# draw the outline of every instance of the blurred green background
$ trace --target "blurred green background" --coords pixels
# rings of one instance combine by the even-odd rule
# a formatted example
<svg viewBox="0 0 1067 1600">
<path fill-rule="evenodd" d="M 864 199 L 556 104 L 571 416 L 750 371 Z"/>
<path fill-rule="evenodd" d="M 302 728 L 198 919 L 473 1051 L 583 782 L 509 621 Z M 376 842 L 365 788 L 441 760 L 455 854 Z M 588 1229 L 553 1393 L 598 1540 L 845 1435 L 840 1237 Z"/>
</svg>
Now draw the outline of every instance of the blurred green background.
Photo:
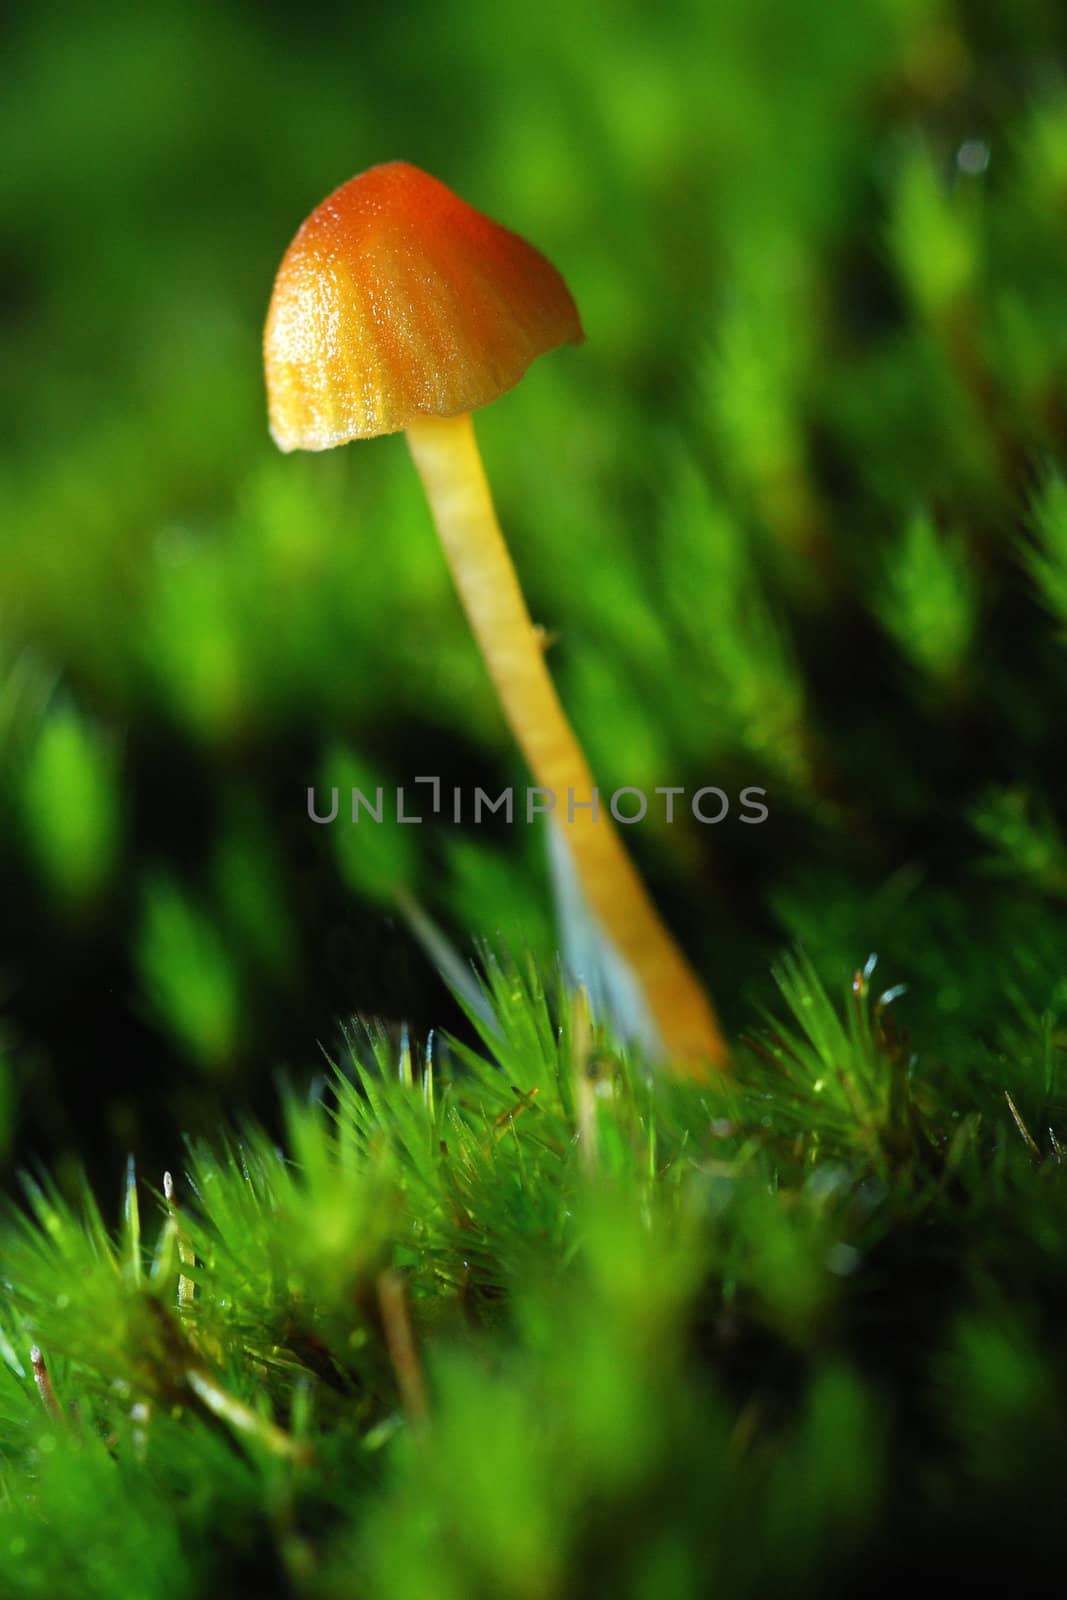
<svg viewBox="0 0 1067 1600">
<path fill-rule="evenodd" d="M 467 631 L 401 440 L 283 459 L 267 436 L 259 340 L 274 271 L 297 224 L 331 188 L 371 163 L 404 157 L 540 246 L 568 277 L 589 342 L 546 359 L 477 423 L 490 475 L 534 615 L 556 634 L 552 668 L 603 785 L 767 786 L 768 823 L 634 828 L 627 837 L 669 919 L 735 1027 L 766 992 L 769 959 L 796 938 L 836 977 L 874 948 L 945 1040 L 961 1029 L 996 1053 L 1017 1022 L 1064 1006 L 1061 681 L 1067 604 L 1067 496 L 1054 467 L 1067 442 L 1067 89 L 1062 68 L 1067 19 L 1055 2 L 900 0 L 575 5 L 415 4 L 370 9 L 157 1 L 151 6 L 18 7 L 7 32 L 0 130 L 0 361 L 4 370 L 0 499 L 0 1139 L 4 1162 L 79 1151 L 106 1171 L 127 1147 L 162 1161 L 173 1126 L 205 1127 L 229 1104 L 270 1105 L 276 1073 L 313 1074 L 351 1013 L 457 1026 L 456 1009 L 397 909 L 396 891 L 415 898 L 466 955 L 477 937 L 525 943 L 549 960 L 557 946 L 541 834 L 528 828 L 319 829 L 306 820 L 309 783 L 403 783 L 424 772 L 497 787 L 524 777 Z"/>
</svg>

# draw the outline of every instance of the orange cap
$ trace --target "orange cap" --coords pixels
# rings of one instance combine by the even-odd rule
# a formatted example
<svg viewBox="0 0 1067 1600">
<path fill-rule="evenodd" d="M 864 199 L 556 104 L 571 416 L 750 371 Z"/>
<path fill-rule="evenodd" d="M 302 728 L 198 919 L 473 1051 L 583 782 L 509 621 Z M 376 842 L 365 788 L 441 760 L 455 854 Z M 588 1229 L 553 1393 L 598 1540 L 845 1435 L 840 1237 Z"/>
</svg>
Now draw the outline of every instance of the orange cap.
<svg viewBox="0 0 1067 1600">
<path fill-rule="evenodd" d="M 534 247 L 466 204 L 442 183 L 408 163 L 394 162 L 372 168 L 338 188 L 305 220 L 285 255 L 276 278 L 265 329 L 264 349 L 271 431 L 281 449 L 323 450 L 350 440 L 401 430 L 420 415 L 454 416 L 483 406 L 517 383 L 536 356 L 584 336 L 576 306 L 560 274 Z"/>
</svg>

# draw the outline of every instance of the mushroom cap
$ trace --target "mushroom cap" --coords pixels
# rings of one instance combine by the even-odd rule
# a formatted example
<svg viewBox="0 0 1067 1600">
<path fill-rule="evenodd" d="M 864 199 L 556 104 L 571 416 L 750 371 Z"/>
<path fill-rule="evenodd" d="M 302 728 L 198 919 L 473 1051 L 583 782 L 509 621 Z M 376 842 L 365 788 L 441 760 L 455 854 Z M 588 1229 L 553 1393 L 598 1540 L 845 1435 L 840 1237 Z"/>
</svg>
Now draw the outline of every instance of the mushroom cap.
<svg viewBox="0 0 1067 1600">
<path fill-rule="evenodd" d="M 402 430 L 419 416 L 453 416 L 484 406 L 517 383 L 536 356 L 584 336 L 576 306 L 560 274 L 534 247 L 466 204 L 442 183 L 407 162 L 394 162 L 374 167 L 336 189 L 303 223 L 284 256 L 275 281 L 263 339 L 271 432 L 281 450 L 323 450 L 354 439 Z"/>
</svg>

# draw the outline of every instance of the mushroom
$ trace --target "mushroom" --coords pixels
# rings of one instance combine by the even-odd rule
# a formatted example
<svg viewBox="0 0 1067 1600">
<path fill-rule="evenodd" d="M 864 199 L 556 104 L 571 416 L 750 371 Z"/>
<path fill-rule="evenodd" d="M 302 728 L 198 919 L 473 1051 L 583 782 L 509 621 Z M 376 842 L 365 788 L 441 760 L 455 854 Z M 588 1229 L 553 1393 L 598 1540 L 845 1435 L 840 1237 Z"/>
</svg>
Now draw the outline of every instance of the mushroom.
<svg viewBox="0 0 1067 1600">
<path fill-rule="evenodd" d="M 328 449 L 353 439 L 405 431 L 457 589 L 507 718 L 538 784 L 568 806 L 567 839 L 580 883 L 601 927 L 628 964 L 639 984 L 664 1055 L 694 1076 L 725 1060 L 726 1047 L 706 995 L 659 917 L 605 810 L 591 807 L 594 779 L 545 666 L 543 638 L 531 621 L 493 505 L 469 414 L 514 386 L 535 358 L 561 344 L 585 338 L 576 306 L 560 274 L 535 248 L 466 204 L 442 183 L 410 164 L 394 162 L 372 168 L 339 187 L 305 220 L 285 254 L 276 278 L 265 329 L 265 365 L 272 437 L 283 451 Z"/>
</svg>

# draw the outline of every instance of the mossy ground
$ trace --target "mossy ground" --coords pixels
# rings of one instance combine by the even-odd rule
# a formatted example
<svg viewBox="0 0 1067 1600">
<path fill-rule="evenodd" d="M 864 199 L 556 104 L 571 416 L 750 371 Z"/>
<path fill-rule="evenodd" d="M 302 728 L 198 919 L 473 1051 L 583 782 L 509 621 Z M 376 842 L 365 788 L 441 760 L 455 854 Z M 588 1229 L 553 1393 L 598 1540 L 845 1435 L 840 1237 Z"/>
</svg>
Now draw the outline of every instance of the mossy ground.
<svg viewBox="0 0 1067 1600">
<path fill-rule="evenodd" d="M 417 1052 L 365 1033 L 313 1101 L 288 1100 L 283 1148 L 249 1124 L 224 1144 L 193 1146 L 174 1202 L 127 1179 L 122 1225 L 112 1229 L 88 1196 L 73 1206 L 37 1182 L 4 1231 L 2 1270 L 11 1290 L 2 1334 L 3 1526 L 10 1594 L 110 1594 L 173 1595 L 246 1593 L 484 1597 L 614 1593 L 638 1596 L 858 1592 L 940 1569 L 962 1584 L 1055 1569 L 1062 1546 L 1058 1520 L 1065 1370 L 1059 1337 L 1067 1247 L 1059 1137 L 1062 1094 L 1037 1063 L 1009 1075 L 1033 1122 L 997 1086 L 912 1057 L 872 972 L 859 972 L 836 1005 L 804 961 L 784 964 L 782 1019 L 760 1030 L 729 1086 L 703 1089 L 640 1072 L 591 1021 L 585 1002 L 550 1004 L 534 971 L 490 960 L 482 1047 Z M 31 1333 L 44 1349 L 35 1373 L 27 1350 Z"/>
</svg>

